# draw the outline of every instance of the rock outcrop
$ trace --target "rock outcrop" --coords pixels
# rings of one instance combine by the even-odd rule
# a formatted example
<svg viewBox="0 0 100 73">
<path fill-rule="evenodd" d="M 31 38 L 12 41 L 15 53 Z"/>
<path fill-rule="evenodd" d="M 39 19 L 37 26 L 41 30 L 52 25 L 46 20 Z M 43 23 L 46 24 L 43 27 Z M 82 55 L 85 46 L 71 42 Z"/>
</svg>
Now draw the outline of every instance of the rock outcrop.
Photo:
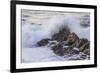
<svg viewBox="0 0 100 73">
<path fill-rule="evenodd" d="M 89 56 L 90 56 L 90 41 L 89 40 L 85 38 L 81 38 L 81 39 L 73 32 L 71 33 L 69 29 L 63 28 L 57 33 L 53 34 L 51 39 L 45 38 L 47 39 L 43 39 L 37 43 L 37 45 L 38 47 L 43 46 L 49 45 L 47 46 L 50 47 L 51 47 L 52 51 L 57 55 L 61 56 L 70 55 L 70 56 L 75 55 L 82 53 L 81 58 L 73 58 L 76 60 L 82 59 L 86 59 L 88 55 Z M 87 58 L 89 59 L 89 57 Z"/>
<path fill-rule="evenodd" d="M 50 39 L 46 38 L 47 39 L 42 39 L 41 41 L 37 42 L 36 46 L 38 47 L 47 45 L 48 44 Z"/>
</svg>

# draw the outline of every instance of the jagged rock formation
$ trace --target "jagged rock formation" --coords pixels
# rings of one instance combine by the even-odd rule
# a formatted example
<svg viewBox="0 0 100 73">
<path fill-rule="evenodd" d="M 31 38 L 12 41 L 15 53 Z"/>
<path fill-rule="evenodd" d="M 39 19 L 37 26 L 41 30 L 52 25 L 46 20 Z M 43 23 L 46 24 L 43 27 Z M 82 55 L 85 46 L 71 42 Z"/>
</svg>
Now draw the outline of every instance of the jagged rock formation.
<svg viewBox="0 0 100 73">
<path fill-rule="evenodd" d="M 69 29 L 63 28 L 57 33 L 53 34 L 51 39 L 45 38 L 47 39 L 43 39 L 37 43 L 37 44 L 38 47 L 42 46 L 46 46 L 51 47 L 51 48 L 56 55 L 63 56 L 68 55 L 69 56 L 76 55 L 82 53 L 81 56 L 81 58 L 76 58 L 72 59 L 72 58 L 70 59 L 75 60 L 86 59 L 88 55 L 88 59 L 89 59 L 90 53 L 90 41 L 85 38 L 81 38 L 81 39 L 73 32 L 71 33 Z"/>
<path fill-rule="evenodd" d="M 52 35 L 52 40 L 63 41 L 67 40 L 69 33 L 70 35 L 70 30 L 65 28 L 62 28 L 59 32 Z"/>
</svg>

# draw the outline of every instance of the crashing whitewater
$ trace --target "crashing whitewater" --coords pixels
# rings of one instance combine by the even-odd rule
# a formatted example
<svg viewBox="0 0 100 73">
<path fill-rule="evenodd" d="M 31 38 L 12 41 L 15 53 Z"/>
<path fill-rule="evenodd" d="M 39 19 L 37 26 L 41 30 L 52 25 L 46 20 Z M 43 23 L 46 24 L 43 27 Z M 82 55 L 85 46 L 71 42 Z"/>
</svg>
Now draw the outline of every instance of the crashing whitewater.
<svg viewBox="0 0 100 73">
<path fill-rule="evenodd" d="M 66 55 L 64 56 L 60 56 L 54 53 L 48 45 L 43 46 L 39 47 L 35 46 L 37 45 L 35 44 L 43 39 L 48 38 L 53 38 L 51 37 L 54 33 L 58 33 L 61 28 L 62 27 L 66 27 L 67 30 L 67 28 L 71 30 L 70 31 L 75 33 L 80 38 L 85 38 L 89 40 L 90 40 L 90 27 L 87 27 L 85 28 L 80 25 L 80 21 L 76 16 L 68 15 L 64 16 L 60 15 L 56 15 L 56 16 L 51 17 L 51 19 L 47 20 L 44 21 L 39 23 L 36 21 L 32 21 L 32 18 L 26 18 L 24 17 L 22 18 L 27 20 L 23 21 L 22 22 L 22 62 L 28 63 L 31 62 L 38 62 L 42 61 L 40 62 L 51 61 L 63 61 L 70 60 L 74 58 L 80 58 L 80 54 L 81 55 L 83 54 L 81 53 L 71 56 Z M 75 49 L 77 49 L 76 47 Z M 65 58 L 66 57 L 68 58 Z M 87 58 L 88 60 L 88 57 Z"/>
</svg>

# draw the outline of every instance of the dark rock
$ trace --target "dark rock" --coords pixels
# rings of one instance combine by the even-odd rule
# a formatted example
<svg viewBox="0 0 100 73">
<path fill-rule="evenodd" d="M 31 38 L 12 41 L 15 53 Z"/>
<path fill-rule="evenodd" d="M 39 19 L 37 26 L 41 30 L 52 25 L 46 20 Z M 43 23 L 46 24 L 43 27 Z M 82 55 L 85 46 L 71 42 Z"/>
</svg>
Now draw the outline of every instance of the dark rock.
<svg viewBox="0 0 100 73">
<path fill-rule="evenodd" d="M 70 54 L 76 55 L 74 54 L 79 54 L 80 51 L 78 50 L 72 49 L 70 52 Z"/>
<path fill-rule="evenodd" d="M 57 45 L 52 47 L 52 49 L 56 55 L 57 54 L 61 56 L 62 54 L 63 56 L 64 49 L 62 43 L 61 43 L 57 44 Z"/>
<path fill-rule="evenodd" d="M 86 59 L 87 55 L 85 54 L 81 55 L 82 60 L 83 59 Z"/>
<path fill-rule="evenodd" d="M 88 42 L 88 40 L 84 38 L 82 39 L 80 39 L 79 44 L 79 48 L 84 44 Z"/>
<path fill-rule="evenodd" d="M 89 46 L 90 46 L 89 42 L 84 43 L 80 48 L 79 47 L 80 51 L 83 51 L 90 48 Z"/>
<path fill-rule="evenodd" d="M 90 55 L 90 49 L 86 49 L 82 52 L 85 54 Z"/>
<path fill-rule="evenodd" d="M 50 40 L 48 46 L 49 47 L 53 47 L 57 45 L 58 43 L 58 42 L 54 40 Z"/>
<path fill-rule="evenodd" d="M 63 47 L 62 43 L 58 43 L 57 45 L 52 47 L 53 49 L 62 48 Z"/>
<path fill-rule="evenodd" d="M 75 41 L 79 40 L 78 36 L 74 33 L 70 33 L 68 36 L 66 42 L 67 40 L 68 45 L 73 45 L 71 44 L 75 43 Z"/>
<path fill-rule="evenodd" d="M 75 33 L 70 33 L 70 30 L 65 28 L 63 28 L 57 33 L 53 34 L 51 39 L 49 39 L 47 38 L 42 40 L 37 43 L 37 45 L 38 47 L 47 45 L 48 43 L 48 47 L 50 47 L 55 54 L 61 56 L 70 55 L 70 57 L 76 55 L 80 54 L 81 51 L 84 55 L 81 56 L 81 58 L 76 57 L 72 59 L 75 60 L 81 60 L 82 58 L 82 60 L 87 58 L 87 55 L 90 56 L 90 41 L 88 41 L 88 40 L 84 38 L 80 39 Z"/>
<path fill-rule="evenodd" d="M 76 42 L 71 45 L 73 47 L 79 48 L 79 49 L 82 53 L 83 51 L 90 48 L 90 45 L 88 40 L 83 38 L 84 39 L 80 39 L 76 41 Z"/>
<path fill-rule="evenodd" d="M 79 38 L 75 33 L 69 33 L 71 34 L 67 35 L 67 40 L 65 39 L 63 40 L 59 38 L 60 42 L 59 40 L 59 44 L 56 44 L 56 46 L 53 46 L 52 49 L 53 50 L 55 54 L 62 56 L 68 54 L 72 55 L 70 56 L 77 54 L 81 53 L 79 52 L 83 52 L 83 53 L 88 55 L 90 53 L 89 50 L 90 47 L 88 46 L 90 45 L 88 40 L 84 38 L 80 39 Z M 70 46 L 68 47 L 62 47 L 64 46 Z M 73 48 L 77 48 L 77 50 L 75 49 Z M 58 38 L 60 35 L 59 33 Z M 53 42 L 52 44 L 54 44 Z M 57 35 L 56 36 L 57 38 Z M 62 41 L 61 42 L 61 40 L 62 40 Z"/>
<path fill-rule="evenodd" d="M 59 31 L 59 32 L 52 35 L 52 39 L 54 40 L 61 41 L 67 40 L 67 36 L 69 35 L 70 31 L 69 29 L 63 28 Z"/>
<path fill-rule="evenodd" d="M 48 39 L 42 39 L 41 41 L 37 42 L 37 46 L 36 44 L 37 47 L 44 46 L 48 44 L 50 39 L 46 38 Z"/>
<path fill-rule="evenodd" d="M 71 51 L 72 49 L 73 51 L 73 47 L 69 46 L 69 47 L 63 49 L 65 49 L 64 51 L 65 55 L 67 53 L 68 55 Z"/>
<path fill-rule="evenodd" d="M 56 42 L 51 42 L 50 45 L 56 44 Z"/>
<path fill-rule="evenodd" d="M 64 41 L 62 42 L 64 46 L 67 46 L 68 45 L 67 41 Z"/>
</svg>

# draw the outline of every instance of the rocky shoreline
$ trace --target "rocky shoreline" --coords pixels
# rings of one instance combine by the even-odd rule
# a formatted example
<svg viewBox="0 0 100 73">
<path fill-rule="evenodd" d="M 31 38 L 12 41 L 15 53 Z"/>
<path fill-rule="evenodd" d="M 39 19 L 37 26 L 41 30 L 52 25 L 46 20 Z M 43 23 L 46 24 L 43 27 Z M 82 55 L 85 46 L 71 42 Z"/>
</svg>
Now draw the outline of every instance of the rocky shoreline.
<svg viewBox="0 0 100 73">
<path fill-rule="evenodd" d="M 65 58 L 69 58 L 69 60 L 81 60 L 90 59 L 90 41 L 88 39 L 84 38 L 79 38 L 74 32 L 70 32 L 70 30 L 63 27 L 58 33 L 53 34 L 51 38 L 47 38 L 43 39 L 38 42 L 37 42 L 36 46 L 38 47 L 45 46 L 50 47 L 55 54 L 61 56 Z M 74 57 L 75 58 L 70 58 L 70 57 Z M 78 57 L 75 57 L 76 56 Z"/>
</svg>

